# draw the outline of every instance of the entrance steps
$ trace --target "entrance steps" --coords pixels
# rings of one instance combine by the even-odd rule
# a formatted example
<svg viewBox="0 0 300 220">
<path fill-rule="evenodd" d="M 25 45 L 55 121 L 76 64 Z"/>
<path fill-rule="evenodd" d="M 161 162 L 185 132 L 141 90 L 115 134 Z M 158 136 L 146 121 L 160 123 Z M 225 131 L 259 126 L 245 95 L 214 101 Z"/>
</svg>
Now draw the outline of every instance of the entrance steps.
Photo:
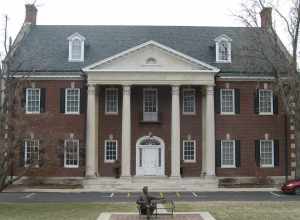
<svg viewBox="0 0 300 220">
<path fill-rule="evenodd" d="M 216 178 L 188 177 L 181 178 L 179 177 L 165 177 L 148 176 L 144 177 L 122 177 L 118 179 L 114 178 L 106 177 L 101 177 L 86 179 L 83 181 L 83 185 L 86 190 L 105 192 L 140 192 L 143 186 L 148 186 L 149 190 L 158 192 L 187 191 L 213 191 L 217 190 L 218 186 L 218 181 Z"/>
</svg>

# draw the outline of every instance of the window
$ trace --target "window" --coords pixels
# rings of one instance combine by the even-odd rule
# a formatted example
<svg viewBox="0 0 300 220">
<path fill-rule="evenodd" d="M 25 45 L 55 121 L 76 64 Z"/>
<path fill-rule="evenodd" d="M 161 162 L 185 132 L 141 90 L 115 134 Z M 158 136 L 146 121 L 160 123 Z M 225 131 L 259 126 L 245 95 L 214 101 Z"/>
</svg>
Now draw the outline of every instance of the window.
<svg viewBox="0 0 300 220">
<path fill-rule="evenodd" d="M 195 109 L 195 90 L 193 89 L 184 89 L 183 92 L 183 114 L 195 114 L 196 110 Z"/>
<path fill-rule="evenodd" d="M 113 162 L 117 160 L 117 140 L 106 140 L 105 143 L 105 162 Z"/>
<path fill-rule="evenodd" d="M 81 35 L 79 33 L 75 33 L 68 37 L 69 43 L 69 61 L 72 62 L 80 62 L 84 61 L 84 42 L 85 38 Z"/>
<path fill-rule="evenodd" d="M 26 140 L 25 143 L 25 162 L 25 166 L 32 166 L 30 165 L 38 166 L 39 156 L 39 140 L 35 140 L 31 139 L 32 140 Z"/>
<path fill-rule="evenodd" d="M 224 168 L 234 168 L 236 167 L 235 160 L 235 141 L 233 140 L 222 140 L 221 143 L 221 167 Z"/>
<path fill-rule="evenodd" d="M 186 140 L 184 141 L 183 142 L 183 160 L 186 162 L 194 162 L 196 161 L 195 152 L 196 143 L 195 140 Z"/>
<path fill-rule="evenodd" d="M 225 35 L 221 35 L 215 39 L 216 45 L 216 62 L 223 63 L 231 63 L 231 43 L 232 39 Z"/>
<path fill-rule="evenodd" d="M 105 91 L 105 113 L 108 114 L 118 114 L 118 89 L 116 88 L 106 88 Z"/>
<path fill-rule="evenodd" d="M 157 89 L 147 88 L 148 89 L 144 89 L 143 104 L 144 109 L 143 116 L 143 120 L 146 121 L 157 121 L 158 119 L 158 112 L 157 93 Z"/>
<path fill-rule="evenodd" d="M 41 92 L 39 88 L 27 88 L 26 91 L 26 113 L 29 114 L 36 113 L 40 113 L 40 102 Z"/>
<path fill-rule="evenodd" d="M 222 89 L 220 90 L 221 94 L 221 113 L 224 114 L 234 114 L 235 111 L 234 106 L 234 89 Z"/>
<path fill-rule="evenodd" d="M 78 168 L 79 166 L 79 140 L 71 139 L 67 140 L 65 140 L 64 147 L 65 147 L 64 154 L 64 167 L 69 168 Z"/>
<path fill-rule="evenodd" d="M 78 88 L 68 88 L 66 89 L 65 98 L 65 107 L 66 105 L 65 113 L 68 114 L 79 114 L 80 112 L 80 89 Z"/>
<path fill-rule="evenodd" d="M 263 90 L 259 90 L 259 113 L 262 114 L 273 114 L 273 94 L 272 90 L 271 90 L 261 89 Z"/>
<path fill-rule="evenodd" d="M 260 166 L 263 167 L 274 167 L 274 144 L 273 140 L 261 140 L 260 143 Z"/>
</svg>

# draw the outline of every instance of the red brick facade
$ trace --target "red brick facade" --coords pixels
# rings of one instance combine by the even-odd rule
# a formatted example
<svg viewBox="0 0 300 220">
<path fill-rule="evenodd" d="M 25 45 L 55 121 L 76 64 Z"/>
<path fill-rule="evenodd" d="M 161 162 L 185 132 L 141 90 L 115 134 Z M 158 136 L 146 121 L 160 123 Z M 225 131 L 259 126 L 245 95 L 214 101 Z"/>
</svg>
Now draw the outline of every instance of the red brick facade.
<svg viewBox="0 0 300 220">
<path fill-rule="evenodd" d="M 254 94 L 257 88 L 263 88 L 263 82 L 229 82 L 229 87 L 240 89 L 240 114 L 232 115 L 224 115 L 216 114 L 215 121 L 216 140 L 226 139 L 228 133 L 232 139 L 240 140 L 241 146 L 241 152 L 240 159 L 241 163 L 239 168 L 216 168 L 216 176 L 284 176 L 284 166 L 285 120 L 283 112 L 279 107 L 279 113 L 268 116 L 261 116 L 254 113 Z M 34 118 L 32 122 L 32 131 L 37 138 L 41 133 L 46 134 L 51 139 L 47 145 L 46 152 L 47 157 L 51 163 L 36 170 L 36 175 L 45 176 L 84 176 L 84 165 L 82 162 L 79 168 L 64 168 L 60 158 L 57 152 L 57 146 L 60 141 L 63 140 L 73 133 L 75 138 L 79 139 L 81 145 L 85 146 L 86 118 L 86 114 L 82 113 L 78 115 L 67 115 L 60 112 L 60 88 L 70 88 L 72 81 L 54 80 L 56 81 L 36 81 L 36 87 L 41 88 L 46 88 L 46 113 L 23 116 L 30 120 Z M 158 101 L 159 121 L 156 123 L 149 123 L 143 122 L 141 116 L 143 109 L 143 90 L 144 86 L 132 86 L 131 91 L 131 148 L 131 173 L 134 177 L 136 168 L 136 142 L 140 137 L 148 135 L 150 133 L 163 139 L 165 143 L 165 174 L 170 176 L 171 168 L 171 86 L 152 86 L 158 89 Z M 104 163 L 104 141 L 111 136 L 118 141 L 118 160 L 121 161 L 122 131 L 122 87 L 118 85 L 118 100 L 119 106 L 117 115 L 106 115 L 104 107 L 105 91 L 106 86 L 99 86 L 99 130 L 98 134 L 99 156 L 99 176 L 114 176 L 114 163 Z M 187 163 L 181 162 L 183 176 L 200 176 L 202 168 L 202 94 L 201 86 L 195 86 L 196 92 L 196 114 L 192 115 L 183 115 L 181 110 L 181 159 L 182 161 L 182 141 L 186 139 L 189 135 L 192 140 L 196 140 L 196 162 L 192 163 Z M 279 166 L 272 168 L 260 168 L 256 166 L 255 159 L 255 150 L 254 141 L 260 139 L 264 139 L 266 132 L 270 139 L 277 139 L 280 141 L 279 150 Z M 75 81 L 75 87 L 84 88 L 84 81 Z M 217 87 L 225 88 L 225 82 L 217 81 Z M 181 109 L 182 107 L 182 85 L 181 90 Z"/>
</svg>

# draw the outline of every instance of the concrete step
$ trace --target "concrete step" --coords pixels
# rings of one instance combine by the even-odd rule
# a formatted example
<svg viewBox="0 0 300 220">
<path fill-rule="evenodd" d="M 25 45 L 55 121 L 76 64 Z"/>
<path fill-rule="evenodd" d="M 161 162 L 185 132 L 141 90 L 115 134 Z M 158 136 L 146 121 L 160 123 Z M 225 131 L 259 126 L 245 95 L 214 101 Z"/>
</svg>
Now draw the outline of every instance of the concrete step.
<svg viewBox="0 0 300 220">
<path fill-rule="evenodd" d="M 115 179 L 117 178 L 101 177 L 90 179 L 85 179 L 83 182 L 84 188 L 86 189 L 98 191 L 125 191 L 136 192 L 141 191 L 143 186 L 148 186 L 151 191 L 169 192 L 170 191 L 200 191 L 204 189 L 209 189 L 209 190 L 218 188 L 218 183 L 217 179 L 204 179 L 199 177 L 191 178 L 180 178 L 158 177 L 134 177 Z"/>
</svg>

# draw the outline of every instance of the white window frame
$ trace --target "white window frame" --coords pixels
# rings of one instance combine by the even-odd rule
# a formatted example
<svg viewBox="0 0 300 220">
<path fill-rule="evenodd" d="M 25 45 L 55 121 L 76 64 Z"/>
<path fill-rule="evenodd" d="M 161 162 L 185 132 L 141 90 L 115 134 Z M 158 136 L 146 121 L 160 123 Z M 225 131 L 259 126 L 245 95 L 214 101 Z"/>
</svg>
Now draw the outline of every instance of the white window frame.
<svg viewBox="0 0 300 220">
<path fill-rule="evenodd" d="M 220 100 L 221 114 L 224 115 L 234 115 L 235 113 L 235 89 L 220 89 Z M 232 107 L 233 111 L 231 112 L 223 112 L 223 97 L 222 92 L 224 91 L 232 91 L 232 97 L 233 109 Z"/>
<path fill-rule="evenodd" d="M 28 143 L 29 141 L 33 141 L 36 145 L 37 142 L 38 154 L 38 161 L 36 162 L 38 162 L 40 158 L 39 152 L 40 148 L 40 141 L 37 139 L 28 139 L 24 141 L 25 148 L 24 151 L 24 166 L 27 167 L 31 166 L 31 164 L 27 164 L 27 157 Z M 37 163 L 34 167 L 38 168 L 39 166 L 39 164 Z"/>
<path fill-rule="evenodd" d="M 232 62 L 232 58 L 231 53 L 232 55 L 231 46 L 232 39 L 227 36 L 227 35 L 224 34 L 220 36 L 215 39 L 216 45 L 216 62 L 219 63 L 230 63 Z M 227 54 L 228 52 L 227 56 L 228 58 L 229 59 L 225 60 L 220 59 L 219 49 L 220 45 L 223 41 L 224 42 L 227 44 Z"/>
<path fill-rule="evenodd" d="M 183 140 L 183 144 L 182 148 L 183 146 L 182 151 L 183 149 L 182 153 L 183 161 L 189 163 L 195 163 L 196 161 L 196 140 Z M 185 144 L 189 142 L 192 143 L 193 143 L 194 147 L 194 158 L 193 160 L 189 160 L 185 159 Z"/>
<path fill-rule="evenodd" d="M 118 141 L 114 139 L 113 140 L 109 139 L 110 140 L 105 140 L 104 155 L 104 162 L 107 163 L 113 163 L 118 160 Z M 107 143 L 110 142 L 115 142 L 116 148 L 116 159 L 114 160 L 107 160 Z"/>
<path fill-rule="evenodd" d="M 77 139 L 66 139 L 64 142 L 64 167 L 67 168 L 78 168 L 79 166 L 80 160 L 79 162 L 80 158 L 79 145 L 79 140 Z M 67 162 L 66 153 L 67 153 L 66 149 L 67 151 L 67 142 L 69 141 L 73 141 L 71 142 L 76 143 L 77 147 L 77 165 L 68 165 Z"/>
<path fill-rule="evenodd" d="M 236 168 L 236 145 L 235 140 L 221 140 L 221 168 Z M 227 165 L 223 165 L 223 143 L 225 143 L 228 142 L 233 143 L 233 164 L 231 165 L 225 164 Z"/>
<path fill-rule="evenodd" d="M 273 103 L 273 91 L 269 89 L 260 89 L 258 90 L 259 96 L 259 115 L 272 115 L 274 114 Z M 267 91 L 271 92 L 271 98 L 270 96 L 271 100 L 271 111 L 269 112 L 261 112 L 261 107 L 260 109 L 261 103 L 261 91 Z"/>
<path fill-rule="evenodd" d="M 143 120 L 148 121 L 152 122 L 151 121 L 155 122 L 158 121 L 158 114 L 159 110 L 157 109 L 159 109 L 158 98 L 158 89 L 156 88 L 144 88 L 143 91 Z M 145 112 L 145 93 L 148 91 L 155 91 L 156 95 L 155 93 L 156 105 L 156 112 L 150 112 Z M 152 113 L 154 116 L 156 113 L 156 120 L 145 120 L 145 114 L 146 114 L 149 113 L 149 114 Z"/>
<path fill-rule="evenodd" d="M 26 107 L 25 105 L 26 109 L 26 114 L 40 114 L 41 112 L 40 103 L 41 105 L 41 89 L 39 88 L 26 88 Z M 38 101 L 39 99 L 38 109 L 40 110 L 36 111 L 29 111 L 28 108 L 28 102 L 29 90 L 38 90 L 39 92 L 39 96 Z"/>
<path fill-rule="evenodd" d="M 119 92 L 118 88 L 105 88 L 105 114 L 108 115 L 118 115 L 119 107 L 118 108 L 119 103 L 118 105 L 119 99 Z M 109 111 L 107 110 L 108 106 L 108 91 L 115 91 L 116 93 L 116 110 L 115 112 Z"/>
<path fill-rule="evenodd" d="M 274 140 L 260 140 L 260 167 L 263 168 L 274 168 Z M 261 152 L 262 152 L 261 150 L 262 146 L 262 142 L 271 142 L 272 146 L 272 164 L 262 164 L 261 161 Z"/>
<path fill-rule="evenodd" d="M 69 54 L 68 61 L 71 62 L 83 62 L 84 60 L 84 45 L 85 37 L 84 37 L 78 33 L 76 33 L 72 34 L 72 35 L 68 37 L 69 45 Z M 75 40 L 80 40 L 81 44 L 80 58 L 79 59 L 75 59 L 72 57 L 73 53 L 72 48 L 74 39 Z"/>
<path fill-rule="evenodd" d="M 80 114 L 80 106 L 81 108 L 80 104 L 81 100 L 80 88 L 66 88 L 65 91 L 65 114 Z M 68 111 L 68 106 L 67 108 L 68 102 L 68 91 L 70 90 L 74 90 L 78 91 L 78 111 Z"/>
<path fill-rule="evenodd" d="M 196 113 L 196 90 L 193 88 L 184 88 L 182 92 L 182 113 L 185 115 L 195 115 Z M 188 92 L 191 91 L 193 92 L 194 101 L 193 99 L 193 112 L 186 112 L 185 109 L 185 105 L 184 107 L 185 101 L 184 103 L 185 96 L 185 92 Z"/>
</svg>

